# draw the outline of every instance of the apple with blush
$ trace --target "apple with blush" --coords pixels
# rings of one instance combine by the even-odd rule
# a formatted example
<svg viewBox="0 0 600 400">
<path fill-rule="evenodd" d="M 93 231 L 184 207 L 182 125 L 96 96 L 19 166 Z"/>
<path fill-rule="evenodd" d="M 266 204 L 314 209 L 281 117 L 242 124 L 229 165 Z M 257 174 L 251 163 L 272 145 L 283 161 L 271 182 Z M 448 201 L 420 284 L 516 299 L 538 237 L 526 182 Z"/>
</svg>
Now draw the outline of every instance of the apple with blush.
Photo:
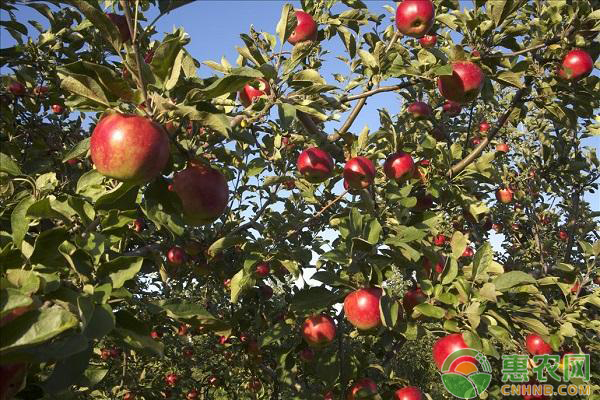
<svg viewBox="0 0 600 400">
<path fill-rule="evenodd" d="M 397 6 L 395 21 L 398 31 L 407 36 L 418 38 L 422 37 L 428 33 L 432 27 L 435 20 L 435 8 L 433 2 L 430 0 L 404 0 Z"/>
<path fill-rule="evenodd" d="M 484 85 L 485 76 L 478 65 L 469 61 L 457 61 L 452 64 L 452 75 L 444 75 L 439 77 L 438 82 L 438 88 L 442 96 L 447 99 L 462 104 L 469 103 L 476 99 Z"/>
<path fill-rule="evenodd" d="M 317 41 L 317 25 L 313 17 L 309 14 L 300 10 L 296 10 L 295 15 L 297 20 L 297 24 L 294 30 L 288 38 L 288 42 L 293 45 L 301 42 L 308 41 Z"/>
<path fill-rule="evenodd" d="M 343 176 L 351 189 L 364 189 L 371 185 L 374 181 L 376 173 L 375 166 L 371 160 L 363 156 L 357 156 L 347 161 L 344 167 Z"/>
</svg>

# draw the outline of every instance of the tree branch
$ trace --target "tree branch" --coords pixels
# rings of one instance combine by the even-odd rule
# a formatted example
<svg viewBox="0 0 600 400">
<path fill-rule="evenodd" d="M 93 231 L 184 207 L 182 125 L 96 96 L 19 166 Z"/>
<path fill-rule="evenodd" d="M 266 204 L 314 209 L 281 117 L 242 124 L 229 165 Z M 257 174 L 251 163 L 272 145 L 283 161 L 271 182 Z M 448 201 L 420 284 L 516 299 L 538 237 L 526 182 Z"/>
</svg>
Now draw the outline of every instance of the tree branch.
<svg viewBox="0 0 600 400">
<path fill-rule="evenodd" d="M 380 93 L 385 92 L 394 91 L 406 88 L 414 85 L 420 82 L 420 80 L 411 81 L 405 82 L 401 84 L 390 86 L 385 86 L 375 89 L 371 90 L 355 95 L 349 96 L 345 96 L 340 99 L 340 103 L 343 103 L 361 99 L 367 97 Z"/>
<path fill-rule="evenodd" d="M 316 214 L 309 218 L 305 221 L 297 228 L 292 231 L 286 235 L 285 239 L 289 239 L 296 234 L 303 228 L 307 225 L 312 221 L 316 219 L 324 213 L 328 209 L 343 198 L 348 192 L 348 190 L 346 190 L 318 211 Z"/>
<path fill-rule="evenodd" d="M 529 81 L 526 80 L 523 88 L 519 89 L 515 95 L 510 105 L 503 115 L 499 119 L 496 124 L 489 132 L 479 145 L 474 148 L 468 155 L 448 170 L 446 175 L 451 178 L 462 171 L 476 159 L 482 153 L 485 148 L 496 135 L 506 122 L 512 111 L 521 101 L 529 85 Z"/>
<path fill-rule="evenodd" d="M 144 102 L 149 111 L 151 110 L 145 81 L 142 74 L 142 70 L 141 66 L 142 60 L 137 44 L 137 31 L 135 23 L 131 16 L 131 12 L 126 0 L 120 0 L 121 5 L 124 10 L 130 33 L 131 39 L 131 44 L 136 62 L 137 79 L 136 79 L 138 87 L 141 90 Z"/>
</svg>

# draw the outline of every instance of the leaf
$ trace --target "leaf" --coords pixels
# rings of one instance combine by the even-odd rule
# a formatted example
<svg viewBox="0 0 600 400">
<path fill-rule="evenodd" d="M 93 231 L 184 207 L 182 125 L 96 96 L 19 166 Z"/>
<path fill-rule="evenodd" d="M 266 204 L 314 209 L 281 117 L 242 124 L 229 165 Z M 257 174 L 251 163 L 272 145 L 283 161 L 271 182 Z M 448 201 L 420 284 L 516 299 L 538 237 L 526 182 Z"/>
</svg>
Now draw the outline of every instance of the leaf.
<svg viewBox="0 0 600 400">
<path fill-rule="evenodd" d="M 297 20 L 293 6 L 290 4 L 285 4 L 282 10 L 280 19 L 276 27 L 276 32 L 282 44 L 284 43 L 295 29 L 297 24 Z"/>
<path fill-rule="evenodd" d="M 148 327 L 129 312 L 125 310 L 120 310 L 115 313 L 116 321 L 116 326 L 115 331 L 123 340 L 127 344 L 134 348 L 142 350 L 148 350 L 162 357 L 164 352 L 164 347 L 163 343 L 153 340 L 150 336 L 150 331 Z"/>
<path fill-rule="evenodd" d="M 119 48 L 121 43 L 120 34 L 117 28 L 106 15 L 98 6 L 98 1 L 82 0 L 64 0 L 63 2 L 71 5 L 77 8 L 86 18 L 92 22 L 94 26 L 98 29 L 104 38 L 110 42 L 116 50 Z"/>
<path fill-rule="evenodd" d="M 338 294 L 334 293 L 322 286 L 318 286 L 300 290 L 300 291 L 293 296 L 290 302 L 291 311 L 292 310 L 300 314 L 306 314 L 330 308 L 333 305 L 339 303 L 341 298 L 339 292 Z"/>
<path fill-rule="evenodd" d="M 452 256 L 455 260 L 461 257 L 467 246 L 468 240 L 468 236 L 459 231 L 455 231 L 451 239 Z"/>
<path fill-rule="evenodd" d="M 6 288 L 1 290 L 0 295 L 0 318 L 3 318 L 7 315 L 13 310 L 21 308 L 29 307 L 33 302 L 31 296 L 25 294 L 21 291 L 16 289 L 10 288 Z"/>
<path fill-rule="evenodd" d="M 158 6 L 161 13 L 164 14 L 168 13 L 174 10 L 187 4 L 193 3 L 196 0 L 158 0 Z"/>
<path fill-rule="evenodd" d="M 231 281 L 231 289 L 230 300 L 233 304 L 237 303 L 240 296 L 247 290 L 255 285 L 256 281 L 252 274 L 246 272 L 245 269 L 240 269 L 234 276 Z"/>
<path fill-rule="evenodd" d="M 44 231 L 36 238 L 33 252 L 30 257 L 30 262 L 33 264 L 39 263 L 40 264 L 46 264 L 61 256 L 57 250 L 60 244 L 64 242 L 68 238 L 68 234 L 64 227 L 58 227 Z"/>
<path fill-rule="evenodd" d="M 204 97 L 208 99 L 218 97 L 224 94 L 236 92 L 243 88 L 246 84 L 258 78 L 263 78 L 262 72 L 256 69 L 245 67 L 240 67 L 232 70 L 231 74 L 225 76 L 214 81 L 212 84 L 205 88 L 200 90 Z"/>
<path fill-rule="evenodd" d="M 208 254 L 212 257 L 222 252 L 226 249 L 234 246 L 240 244 L 245 243 L 246 239 L 240 236 L 234 235 L 229 235 L 219 239 L 212 243 L 208 250 Z"/>
<path fill-rule="evenodd" d="M 182 33 L 178 30 L 173 33 L 166 35 L 162 43 L 156 49 L 150 67 L 151 70 L 158 83 L 163 83 L 164 88 L 169 90 L 167 82 L 172 81 L 177 82 L 181 70 L 183 57 L 185 53 L 183 50 L 186 40 Z M 169 83 L 174 86 L 173 82 Z"/>
<path fill-rule="evenodd" d="M 89 361 L 93 354 L 93 348 L 90 346 L 85 350 L 60 360 L 56 363 L 50 376 L 42 385 L 45 391 L 51 394 L 57 394 L 78 381 L 88 366 Z"/>
<path fill-rule="evenodd" d="M 503 71 L 496 76 L 496 80 L 503 82 L 520 89 L 525 87 L 522 79 L 523 75 L 522 73 L 520 74 L 508 71 Z"/>
<path fill-rule="evenodd" d="M 15 287 L 19 288 L 20 291 L 26 294 L 31 294 L 35 293 L 40 289 L 41 281 L 34 271 L 29 270 L 15 269 L 7 269 L 6 272 L 6 278 L 9 283 Z"/>
<path fill-rule="evenodd" d="M 524 272 L 520 271 L 511 271 L 497 277 L 493 282 L 496 287 L 496 290 L 501 291 L 505 291 L 515 286 L 526 284 L 535 284 L 537 280 L 530 275 Z"/>
<path fill-rule="evenodd" d="M 472 280 L 475 281 L 479 275 L 485 273 L 492 263 L 493 259 L 493 252 L 491 246 L 489 242 L 485 242 L 483 246 L 478 250 L 474 257 L 473 263 L 473 267 Z"/>
<path fill-rule="evenodd" d="M 71 159 L 79 157 L 85 155 L 89 149 L 90 143 L 90 138 L 88 137 L 79 142 L 79 143 L 66 153 L 63 157 L 63 162 L 65 162 Z"/>
<path fill-rule="evenodd" d="M 381 297 L 380 302 L 380 314 L 381 320 L 384 326 L 391 328 L 395 327 L 400 317 L 400 309 L 398 301 L 391 300 L 393 299 L 386 295 Z"/>
<path fill-rule="evenodd" d="M 453 73 L 453 69 L 452 64 L 447 64 L 445 65 L 439 66 L 433 69 L 432 72 L 435 76 L 451 76 Z"/>
<path fill-rule="evenodd" d="M 426 316 L 434 318 L 439 319 L 443 318 L 445 314 L 445 310 L 442 308 L 426 303 L 422 303 L 414 307 L 415 310 Z"/>
<path fill-rule="evenodd" d="M 28 208 L 35 202 L 35 198 L 31 196 L 27 196 L 21 200 L 13 210 L 11 214 L 11 223 L 13 242 L 14 246 L 18 249 L 21 249 L 22 241 L 23 241 L 28 230 L 31 219 L 26 216 Z"/>
<path fill-rule="evenodd" d="M 22 173 L 18 165 L 7 155 L 3 153 L 0 153 L 0 172 L 4 172 L 10 175 L 16 176 L 21 175 L 22 175 Z"/>
<path fill-rule="evenodd" d="M 378 63 L 375 57 L 369 52 L 365 50 L 359 48 L 358 53 L 361 59 L 366 66 L 374 70 L 378 70 Z"/>
<path fill-rule="evenodd" d="M 59 306 L 53 306 L 42 310 L 31 311 L 16 319 L 10 325 L 10 329 L 3 329 L 3 333 L 0 336 L 0 354 L 5 354 L 9 352 L 42 343 L 54 337 L 67 330 L 75 327 L 78 323 L 77 318 L 71 313 Z"/>
<path fill-rule="evenodd" d="M 126 281 L 131 279 L 140 271 L 143 261 L 143 257 L 139 257 L 121 256 L 102 264 L 98 269 L 98 276 L 108 276 L 112 282 L 114 288 L 120 288 Z"/>
<path fill-rule="evenodd" d="M 259 347 L 262 348 L 276 342 L 283 342 L 288 343 L 289 339 L 293 334 L 290 325 L 283 323 L 279 323 L 274 326 L 266 331 L 258 340 Z"/>
<path fill-rule="evenodd" d="M 115 327 L 116 324 L 114 315 L 109 304 L 102 304 L 100 305 L 96 305 L 89 321 L 87 324 L 83 333 L 89 340 L 100 339 L 111 332 Z"/>
</svg>

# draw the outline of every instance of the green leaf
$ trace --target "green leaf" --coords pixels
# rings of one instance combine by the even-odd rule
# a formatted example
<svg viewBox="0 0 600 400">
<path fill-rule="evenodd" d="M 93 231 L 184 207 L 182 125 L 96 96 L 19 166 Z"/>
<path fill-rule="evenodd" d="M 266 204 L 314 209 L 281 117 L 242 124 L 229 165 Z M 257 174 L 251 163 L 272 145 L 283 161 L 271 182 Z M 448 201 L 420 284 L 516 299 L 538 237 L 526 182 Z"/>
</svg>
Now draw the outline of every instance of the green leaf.
<svg viewBox="0 0 600 400">
<path fill-rule="evenodd" d="M 375 57 L 369 52 L 365 50 L 359 48 L 358 53 L 361 59 L 366 66 L 374 70 L 378 70 L 378 63 Z"/>
<path fill-rule="evenodd" d="M 99 305 L 96 305 L 89 321 L 87 324 L 83 333 L 87 337 L 91 340 L 100 339 L 111 332 L 115 327 L 116 324 L 114 315 L 111 307 L 107 304 L 103 304 Z"/>
<path fill-rule="evenodd" d="M 168 90 L 168 85 L 165 83 L 169 80 L 177 82 L 179 76 L 181 71 L 183 57 L 185 53 L 183 47 L 187 40 L 184 33 L 178 29 L 176 32 L 166 35 L 162 43 L 156 49 L 150 67 L 156 79 L 157 83 L 164 83 L 164 87 Z"/>
<path fill-rule="evenodd" d="M 269 329 L 259 338 L 258 342 L 260 349 L 273 343 L 288 343 L 289 339 L 293 334 L 290 325 L 283 323 L 279 323 Z"/>
<path fill-rule="evenodd" d="M 467 246 L 468 240 L 468 236 L 459 231 L 455 231 L 451 239 L 452 257 L 456 259 L 460 258 Z"/>
<path fill-rule="evenodd" d="M 125 310 L 121 310 L 115 313 L 116 321 L 116 326 L 115 331 L 123 340 L 127 344 L 136 349 L 150 351 L 163 358 L 164 348 L 163 343 L 153 340 L 150 336 L 150 329 L 142 322 L 129 312 Z"/>
<path fill-rule="evenodd" d="M 276 33 L 277 33 L 281 43 L 284 43 L 295 29 L 297 24 L 297 20 L 293 6 L 290 4 L 285 4 L 282 10 L 280 19 L 276 27 Z"/>
<path fill-rule="evenodd" d="M 241 295 L 249 289 L 255 285 L 256 281 L 252 274 L 245 271 L 245 269 L 240 269 L 234 276 L 231 281 L 231 290 L 230 299 L 231 303 L 237 303 Z"/>
<path fill-rule="evenodd" d="M 32 296 L 25 295 L 22 291 L 15 289 L 11 288 L 1 289 L 0 296 L 0 318 L 4 318 L 6 316 L 14 310 L 19 309 L 26 308 L 33 304 Z"/>
<path fill-rule="evenodd" d="M 98 276 L 108 276 L 111 280 L 114 288 L 120 288 L 127 281 L 131 279 L 140 271 L 143 261 L 143 257 L 137 257 L 121 256 L 102 264 L 98 269 Z"/>
<path fill-rule="evenodd" d="M 473 262 L 473 267 L 472 280 L 475 281 L 479 275 L 485 273 L 492 263 L 493 259 L 493 252 L 491 246 L 489 242 L 485 242 L 483 246 L 479 249 L 475 255 Z"/>
<path fill-rule="evenodd" d="M 426 303 L 421 303 L 423 304 L 416 305 L 414 309 L 426 316 L 434 318 L 439 319 L 443 318 L 445 314 L 445 310 L 442 308 Z"/>
<path fill-rule="evenodd" d="M 386 295 L 381 297 L 380 302 L 380 314 L 381 320 L 384 326 L 391 328 L 395 327 L 397 323 L 400 316 L 400 307 L 398 301 L 393 300 L 388 296 Z"/>
<path fill-rule="evenodd" d="M 42 343 L 54 337 L 67 330 L 75 327 L 78 323 L 77 318 L 71 313 L 59 306 L 53 306 L 42 310 L 31 311 L 16 319 L 10 325 L 10 329 L 3 329 L 3 333 L 0 336 L 0 354 L 5 354 L 9 352 Z"/>
<path fill-rule="evenodd" d="M 17 249 L 21 249 L 22 241 L 23 241 L 28 230 L 31 219 L 26 216 L 28 208 L 35 202 L 35 198 L 31 196 L 27 196 L 21 200 L 13 210 L 11 217 L 11 224 L 13 241 L 14 245 Z"/>
<path fill-rule="evenodd" d="M 234 246 L 240 244 L 245 243 L 246 239 L 244 237 L 236 235 L 229 235 L 219 239 L 212 243 L 208 250 L 208 254 L 212 257 L 222 252 L 226 249 Z"/>
<path fill-rule="evenodd" d="M 90 143 L 90 138 L 88 137 L 79 142 L 79 143 L 66 153 L 63 157 L 63 162 L 65 162 L 71 159 L 79 157 L 85 155 L 89 149 Z"/>
<path fill-rule="evenodd" d="M 59 227 L 57 228 L 50 229 L 39 234 L 35 241 L 33 252 L 30 257 L 30 262 L 33 264 L 44 264 L 49 263 L 60 256 L 60 254 L 57 250 L 60 244 L 68 239 L 68 234 L 65 228 Z"/>
<path fill-rule="evenodd" d="M 199 90 L 207 99 L 218 97 L 224 94 L 236 92 L 243 88 L 246 84 L 258 78 L 263 78 L 262 72 L 256 69 L 244 67 L 232 69 L 231 74 L 230 74 L 216 80 L 212 84 L 205 88 Z"/>
<path fill-rule="evenodd" d="M 121 43 L 120 34 L 117 28 L 101 9 L 98 7 L 98 1 L 84 0 L 63 0 L 64 3 L 70 4 L 78 9 L 86 18 L 92 22 L 95 27 L 99 30 L 103 37 L 111 43 L 115 49 L 119 48 Z"/>
<path fill-rule="evenodd" d="M 83 351 L 70 356 L 58 361 L 55 365 L 51 375 L 42 385 L 45 391 L 51 394 L 57 394 L 68 388 L 71 385 L 80 380 L 82 375 L 88 366 L 89 361 L 93 354 L 93 349 L 91 346 Z"/>
<path fill-rule="evenodd" d="M 22 173 L 18 165 L 7 155 L 3 153 L 0 153 L 0 172 L 4 172 L 10 175 L 16 176 L 21 175 L 22 175 Z"/>
<path fill-rule="evenodd" d="M 445 65 L 439 66 L 433 69 L 432 72 L 435 76 L 451 76 L 453 73 L 453 69 L 452 64 L 449 64 Z"/>
<path fill-rule="evenodd" d="M 15 287 L 19 288 L 21 292 L 28 294 L 36 293 L 39 289 L 41 284 L 41 280 L 34 271 L 29 270 L 17 269 L 7 269 L 6 272 L 6 278 L 9 283 Z"/>
<path fill-rule="evenodd" d="M 508 71 L 503 71 L 496 76 L 496 80 L 503 82 L 520 89 L 524 87 L 523 79 L 523 74 L 516 73 Z"/>
<path fill-rule="evenodd" d="M 339 293 L 334 293 L 322 286 L 312 287 L 301 290 L 293 296 L 290 302 L 290 308 L 295 312 L 305 315 L 330 308 L 333 305 L 339 303 L 341 297 Z"/>
<path fill-rule="evenodd" d="M 528 284 L 535 284 L 537 280 L 530 275 L 524 272 L 520 271 L 511 271 L 497 277 L 493 282 L 497 290 L 501 291 L 505 291 L 511 288 L 519 285 Z"/>
</svg>

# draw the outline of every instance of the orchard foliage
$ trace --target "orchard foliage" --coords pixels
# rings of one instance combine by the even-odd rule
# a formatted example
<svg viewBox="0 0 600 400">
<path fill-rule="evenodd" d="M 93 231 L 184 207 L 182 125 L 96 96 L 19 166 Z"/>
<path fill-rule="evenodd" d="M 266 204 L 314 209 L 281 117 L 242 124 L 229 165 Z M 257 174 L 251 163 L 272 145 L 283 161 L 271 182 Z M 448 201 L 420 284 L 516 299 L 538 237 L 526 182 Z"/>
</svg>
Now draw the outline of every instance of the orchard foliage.
<svg viewBox="0 0 600 400">
<path fill-rule="evenodd" d="M 487 395 L 499 399 L 501 354 L 527 353 L 525 338 L 534 333 L 555 353 L 592 353 L 592 386 L 600 390 L 600 319 L 598 214 L 587 201 L 597 195 L 600 164 L 593 149 L 584 148 L 584 139 L 600 133 L 600 78 L 589 71 L 599 54 L 600 8 L 597 1 L 476 0 L 466 8 L 456 0 L 435 0 L 435 21 L 397 22 L 396 3 L 374 10 L 360 0 L 302 0 L 303 14 L 281 2 L 281 18 L 267 33 L 251 29 L 241 35 L 238 60 L 198 61 L 190 51 L 191 38 L 180 28 L 165 34 L 155 31 L 157 19 L 190 1 L 151 0 L 129 1 L 65 0 L 22 2 L 11 0 L 0 3 L 9 18 L 2 22 L 2 35 L 11 34 L 17 44 L 2 50 L 0 157 L 1 398 L 115 399 L 197 398 L 214 399 L 342 399 L 369 393 L 370 398 L 387 399 L 404 386 L 416 386 L 433 399 L 450 398 L 441 385 L 431 350 L 437 338 L 460 333 L 466 344 L 488 355 L 495 376 Z M 91 138 L 119 114 L 133 114 L 146 122 L 118 132 L 132 140 L 124 146 L 94 148 Z M 352 124 L 370 97 L 395 91 L 398 102 L 378 110 L 379 126 L 362 128 Z M 13 12 L 22 7 L 34 8 L 45 22 L 19 21 Z M 154 127 L 158 153 L 146 152 L 145 125 Z M 346 67 L 327 77 L 321 70 L 333 58 Z M 347 295 L 368 292 L 370 308 Z M 332 54 L 322 46 L 333 41 L 345 53 Z M 575 49 L 585 64 L 562 58 Z M 112 156 L 127 165 L 111 173 Z M 498 189 L 509 189 L 512 198 L 495 198 Z M 313 286 L 303 280 L 312 274 Z"/>
</svg>

